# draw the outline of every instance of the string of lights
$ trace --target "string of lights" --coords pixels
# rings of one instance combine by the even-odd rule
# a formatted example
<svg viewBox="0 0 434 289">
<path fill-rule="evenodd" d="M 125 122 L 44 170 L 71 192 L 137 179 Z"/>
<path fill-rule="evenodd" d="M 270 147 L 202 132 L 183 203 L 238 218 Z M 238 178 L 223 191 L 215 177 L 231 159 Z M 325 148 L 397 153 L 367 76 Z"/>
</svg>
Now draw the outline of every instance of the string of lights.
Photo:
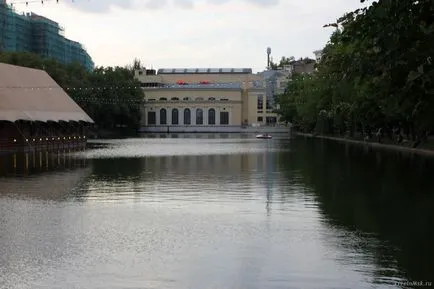
<svg viewBox="0 0 434 289">
<path fill-rule="evenodd" d="M 74 101 L 83 104 L 110 104 L 114 105 L 119 104 L 136 105 L 140 105 L 147 103 L 144 99 L 140 99 L 128 97 L 114 97 L 101 95 L 103 92 L 114 93 L 127 90 L 134 90 L 141 89 L 141 86 L 114 86 L 92 87 L 65 87 L 63 88 L 59 86 L 0 86 L 0 94 L 2 90 L 23 90 L 28 92 L 46 90 L 63 90 L 67 92 L 78 92 L 91 93 L 93 92 L 99 94 L 100 96 L 97 97 L 91 94 L 89 95 L 72 95 Z M 195 84 L 194 87 L 209 87 L 213 88 L 224 87 L 228 85 L 228 83 L 217 83 L 213 84 Z M 239 85 L 239 89 L 247 85 L 253 85 L 254 88 L 258 88 L 258 81 L 250 81 L 246 82 L 229 83 L 233 85 Z M 169 86 L 157 87 L 147 87 L 151 89 L 166 88 L 168 87 L 173 88 L 185 88 L 192 85 L 182 85 L 174 84 Z M 264 84 L 269 81 L 260 81 L 261 88 L 265 88 Z"/>
<path fill-rule="evenodd" d="M 116 90 L 131 90 L 143 88 L 156 88 L 154 89 L 163 88 L 191 88 L 191 86 L 203 88 L 210 87 L 208 88 L 225 87 L 228 85 L 238 85 L 241 87 L 248 85 L 252 85 L 253 88 L 264 87 L 266 83 L 272 83 L 272 81 L 245 81 L 247 82 L 227 83 L 198 84 L 175 84 L 160 86 L 151 86 L 147 87 L 137 86 L 114 86 L 92 87 L 70 87 L 48 86 L 0 86 L 0 90 L 2 89 L 6 89 L 37 90 L 51 90 L 62 89 L 68 91 L 93 91 Z"/>
<path fill-rule="evenodd" d="M 68 2 L 75 3 L 75 0 L 66 0 L 62 1 L 56 0 L 19 0 L 17 1 L 7 1 L 6 3 L 12 6 L 20 4 L 25 4 L 27 7 L 29 4 L 33 4 L 37 3 L 43 5 L 47 3 L 52 3 L 59 4 L 59 2 Z"/>
<path fill-rule="evenodd" d="M 151 100 L 145 101 L 144 99 L 114 98 L 102 98 L 82 97 L 73 97 L 73 99 L 77 102 L 87 103 L 102 104 L 143 104 L 147 103 L 149 104 L 157 102 L 155 100 Z M 233 103 L 233 101 L 229 101 L 207 100 L 209 101 L 203 100 L 195 100 L 191 99 L 192 100 L 161 100 L 158 102 L 163 103 L 161 102 L 167 103 L 180 102 L 184 104 L 187 103 L 193 103 L 197 102 L 206 103 Z"/>
<path fill-rule="evenodd" d="M 107 90 L 129 90 L 142 88 L 139 86 L 122 86 L 100 87 L 67 87 L 63 88 L 58 86 L 0 86 L 0 90 L 3 89 L 12 89 L 17 90 L 15 89 L 28 90 L 55 90 L 57 89 L 69 91 L 81 91 L 92 90 L 96 91 Z"/>
<path fill-rule="evenodd" d="M 83 103 L 103 104 L 136 104 L 138 105 L 143 104 L 146 102 L 144 100 L 130 99 L 125 99 L 105 98 L 101 99 L 93 98 L 73 98 L 76 102 Z"/>
</svg>

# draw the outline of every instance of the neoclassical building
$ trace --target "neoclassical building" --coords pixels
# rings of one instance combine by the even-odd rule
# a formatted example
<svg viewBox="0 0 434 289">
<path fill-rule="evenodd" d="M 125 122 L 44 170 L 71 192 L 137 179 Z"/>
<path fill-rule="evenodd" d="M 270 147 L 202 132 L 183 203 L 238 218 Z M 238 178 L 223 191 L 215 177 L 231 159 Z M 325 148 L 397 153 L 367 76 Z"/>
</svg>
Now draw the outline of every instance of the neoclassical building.
<svg viewBox="0 0 434 289">
<path fill-rule="evenodd" d="M 276 122 L 276 115 L 271 108 L 266 106 L 266 90 L 263 76 L 259 74 L 253 74 L 251 69 L 247 68 L 194 68 L 192 69 L 183 69 L 135 70 L 135 76 L 141 83 L 144 92 L 145 104 L 143 108 L 142 127 L 141 132 L 221 132 L 238 131 L 243 127 L 259 124 L 263 125 Z"/>
</svg>

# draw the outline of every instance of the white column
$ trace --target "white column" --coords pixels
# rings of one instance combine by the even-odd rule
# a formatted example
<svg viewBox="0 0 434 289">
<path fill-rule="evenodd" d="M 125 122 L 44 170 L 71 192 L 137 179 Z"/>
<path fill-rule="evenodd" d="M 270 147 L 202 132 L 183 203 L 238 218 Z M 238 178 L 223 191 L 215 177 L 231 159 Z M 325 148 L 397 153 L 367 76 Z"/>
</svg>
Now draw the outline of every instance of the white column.
<svg viewBox="0 0 434 289">
<path fill-rule="evenodd" d="M 156 110 L 156 125 L 160 125 L 160 108 L 156 108 L 155 112 Z"/>
<path fill-rule="evenodd" d="M 145 107 L 143 107 L 141 112 L 142 114 L 142 118 L 141 122 L 142 126 L 146 126 L 147 124 L 147 115 L 148 109 Z"/>
<path fill-rule="evenodd" d="M 184 125 L 184 112 L 185 108 L 178 108 L 179 115 L 178 113 L 179 121 L 179 125 Z"/>
<path fill-rule="evenodd" d="M 203 125 L 208 125 L 208 109 L 210 109 L 206 107 L 204 108 L 203 109 Z"/>
<path fill-rule="evenodd" d="M 191 107 L 191 125 L 196 125 L 196 112 L 197 108 L 193 107 L 192 109 Z"/>
<path fill-rule="evenodd" d="M 171 125 L 172 123 L 172 109 L 174 108 L 167 108 L 166 113 L 167 111 L 167 125 Z"/>
<path fill-rule="evenodd" d="M 216 107 L 215 110 L 215 121 L 216 125 L 220 125 L 220 112 L 221 108 L 220 107 Z"/>
</svg>

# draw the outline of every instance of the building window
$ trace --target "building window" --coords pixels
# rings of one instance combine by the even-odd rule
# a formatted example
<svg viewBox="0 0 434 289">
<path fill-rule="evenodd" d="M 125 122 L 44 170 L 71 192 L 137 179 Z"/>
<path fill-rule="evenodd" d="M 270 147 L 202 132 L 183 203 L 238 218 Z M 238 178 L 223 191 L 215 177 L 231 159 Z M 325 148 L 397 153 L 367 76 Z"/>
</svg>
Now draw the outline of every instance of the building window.
<svg viewBox="0 0 434 289">
<path fill-rule="evenodd" d="M 172 96 L 171 101 L 179 101 L 179 98 L 175 97 L 173 97 Z"/>
<path fill-rule="evenodd" d="M 226 98 L 221 98 L 220 101 L 230 101 Z"/>
<path fill-rule="evenodd" d="M 275 117 L 266 117 L 266 123 L 269 124 L 275 124 L 277 122 L 277 118 Z"/>
<path fill-rule="evenodd" d="M 215 125 L 215 109 L 211 108 L 210 110 L 209 108 L 208 115 L 208 124 L 211 125 Z"/>
<path fill-rule="evenodd" d="M 157 100 L 155 99 L 149 99 L 148 101 L 152 102 Z"/>
<path fill-rule="evenodd" d="M 190 109 L 186 108 L 185 110 L 184 108 L 184 124 L 186 125 L 190 125 L 191 123 L 191 113 Z"/>
<path fill-rule="evenodd" d="M 203 125 L 203 110 L 199 108 L 196 111 L 196 124 L 199 125 Z"/>
<path fill-rule="evenodd" d="M 273 108 L 272 98 L 271 100 L 271 98 L 267 98 L 266 103 L 266 109 L 269 110 Z"/>
<path fill-rule="evenodd" d="M 220 124 L 223 125 L 228 125 L 229 123 L 229 112 L 225 111 L 221 112 L 220 113 Z"/>
<path fill-rule="evenodd" d="M 263 117 L 257 117 L 257 121 L 259 122 L 263 122 Z"/>
<path fill-rule="evenodd" d="M 160 124 L 162 125 L 166 125 L 167 123 L 167 113 L 166 109 L 162 108 L 160 111 Z"/>
<path fill-rule="evenodd" d="M 156 112 L 154 111 L 149 111 L 148 114 L 148 125 L 156 125 Z"/>
<path fill-rule="evenodd" d="M 184 96 L 183 101 L 189 101 L 190 100 L 189 97 L 185 97 Z"/>
<path fill-rule="evenodd" d="M 264 101 L 263 97 L 264 99 L 263 95 L 258 95 L 257 98 L 257 108 L 258 110 L 262 110 L 263 108 L 263 101 Z"/>
<path fill-rule="evenodd" d="M 158 99 L 161 101 L 167 101 L 167 98 L 161 97 L 163 98 Z"/>
<path fill-rule="evenodd" d="M 216 100 L 215 97 L 211 97 L 207 100 L 211 101 L 215 101 Z"/>
<path fill-rule="evenodd" d="M 172 125 L 176 125 L 179 124 L 179 113 L 178 109 L 172 109 Z"/>
</svg>

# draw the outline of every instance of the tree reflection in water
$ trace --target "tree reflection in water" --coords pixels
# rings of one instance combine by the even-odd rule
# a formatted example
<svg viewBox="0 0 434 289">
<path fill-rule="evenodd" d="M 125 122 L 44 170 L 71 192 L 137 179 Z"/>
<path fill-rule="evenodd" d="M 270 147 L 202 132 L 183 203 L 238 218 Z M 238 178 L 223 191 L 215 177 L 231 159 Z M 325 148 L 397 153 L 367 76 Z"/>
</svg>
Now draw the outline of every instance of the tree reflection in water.
<svg viewBox="0 0 434 289">
<path fill-rule="evenodd" d="M 291 154 L 282 154 L 279 163 L 291 181 L 297 178 L 313 189 L 320 209 L 331 228 L 339 228 L 349 232 L 354 232 L 353 236 L 364 236 L 354 243 L 339 243 L 339 246 L 353 248 L 360 245 L 359 250 L 373 251 L 379 268 L 391 268 L 378 273 L 378 282 L 381 282 L 381 276 L 400 276 L 394 269 L 395 263 L 408 280 L 420 280 L 431 281 L 434 274 L 434 205 L 434 180 L 431 174 L 434 168 L 434 160 L 400 152 L 371 151 L 358 146 L 323 140 L 301 139 L 292 142 L 291 145 L 295 152 Z M 331 234 L 338 232 L 332 229 Z"/>
</svg>

